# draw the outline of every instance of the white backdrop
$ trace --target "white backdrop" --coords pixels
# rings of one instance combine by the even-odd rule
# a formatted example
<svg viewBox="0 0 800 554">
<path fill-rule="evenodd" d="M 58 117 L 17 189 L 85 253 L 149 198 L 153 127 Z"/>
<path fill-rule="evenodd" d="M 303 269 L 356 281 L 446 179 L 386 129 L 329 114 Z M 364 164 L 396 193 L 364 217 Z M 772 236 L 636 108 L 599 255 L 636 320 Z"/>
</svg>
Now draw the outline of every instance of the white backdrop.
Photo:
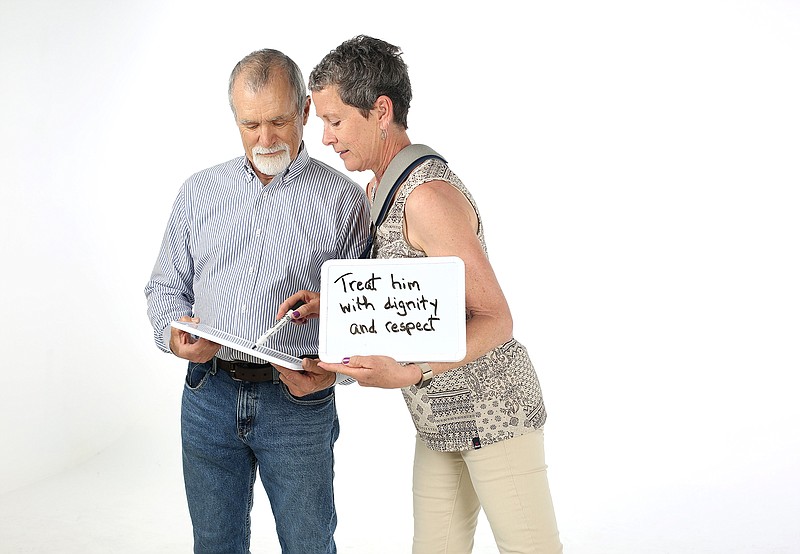
<svg viewBox="0 0 800 554">
<path fill-rule="evenodd" d="M 549 415 L 546 431 L 551 484 L 567 553 L 800 553 L 800 404 L 798 400 L 798 186 L 800 182 L 800 5 L 789 0 L 549 2 L 522 3 L 406 2 L 231 2 L 0 0 L 2 202 L 2 385 L 0 389 L 0 550 L 7 552 L 187 552 L 190 541 L 181 485 L 178 416 L 184 363 L 156 351 L 145 314 L 144 289 L 177 188 L 189 174 L 242 153 L 226 97 L 227 75 L 241 56 L 261 47 L 276 47 L 294 57 L 306 74 L 327 51 L 359 32 L 401 45 L 413 79 L 410 138 L 438 149 L 477 197 L 485 221 L 491 258 L 513 309 L 516 337 L 529 347 L 542 382 Z M 336 448 L 341 552 L 408 552 L 410 528 L 410 460 L 414 432 L 398 392 L 348 387 L 337 395 L 343 434 Z M 253 552 L 274 551 L 265 501 L 257 497 Z M 320 142 L 321 126 L 313 114 L 305 136 L 311 154 L 343 170 Z M 490 534 L 482 522 L 475 551 L 492 552 Z"/>
</svg>

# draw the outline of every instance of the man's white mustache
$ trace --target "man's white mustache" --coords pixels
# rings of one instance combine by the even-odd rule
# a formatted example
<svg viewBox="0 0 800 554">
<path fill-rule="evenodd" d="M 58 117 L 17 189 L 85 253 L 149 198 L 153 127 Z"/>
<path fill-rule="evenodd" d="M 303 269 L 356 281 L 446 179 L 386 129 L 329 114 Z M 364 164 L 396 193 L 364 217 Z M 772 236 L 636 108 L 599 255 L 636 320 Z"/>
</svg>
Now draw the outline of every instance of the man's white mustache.
<svg viewBox="0 0 800 554">
<path fill-rule="evenodd" d="M 288 145 L 283 144 L 281 145 L 277 145 L 273 147 L 263 147 L 259 146 L 253 147 L 253 154 L 269 154 L 284 151 L 288 152 Z"/>
</svg>

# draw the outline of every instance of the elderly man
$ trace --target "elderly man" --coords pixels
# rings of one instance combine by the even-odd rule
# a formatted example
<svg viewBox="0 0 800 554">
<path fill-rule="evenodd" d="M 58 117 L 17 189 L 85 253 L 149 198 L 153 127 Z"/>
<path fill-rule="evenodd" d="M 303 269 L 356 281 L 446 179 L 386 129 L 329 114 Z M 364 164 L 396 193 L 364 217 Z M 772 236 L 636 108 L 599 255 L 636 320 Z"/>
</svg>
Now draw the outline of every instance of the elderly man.
<svg viewBox="0 0 800 554">
<path fill-rule="evenodd" d="M 257 472 L 272 506 L 278 537 L 284 553 L 327 554 L 335 552 L 336 513 L 333 501 L 333 445 L 339 433 L 333 386 L 307 395 L 281 379 L 279 370 L 256 358 L 170 327 L 171 320 L 199 321 L 252 341 L 271 325 L 280 302 L 298 289 L 319 290 L 321 264 L 329 258 L 358 258 L 366 245 L 369 228 L 369 206 L 362 187 L 308 155 L 301 138 L 311 107 L 302 74 L 292 59 L 275 50 L 260 50 L 247 56 L 236 65 L 229 80 L 229 97 L 246 155 L 193 174 L 181 187 L 175 201 L 152 275 L 145 289 L 156 344 L 161 350 L 189 360 L 183 395 L 181 424 L 185 489 L 194 531 L 195 553 L 249 553 L 250 515 Z M 316 320 L 308 325 L 284 327 L 269 346 L 298 358 L 317 354 L 318 326 Z"/>
</svg>

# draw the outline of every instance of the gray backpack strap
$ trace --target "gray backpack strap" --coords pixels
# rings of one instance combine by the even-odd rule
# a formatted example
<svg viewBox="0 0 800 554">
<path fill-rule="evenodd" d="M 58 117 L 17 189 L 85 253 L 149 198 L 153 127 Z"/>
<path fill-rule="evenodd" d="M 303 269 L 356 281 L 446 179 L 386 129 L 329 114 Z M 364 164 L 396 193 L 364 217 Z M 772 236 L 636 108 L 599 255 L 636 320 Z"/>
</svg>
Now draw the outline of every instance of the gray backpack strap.
<svg viewBox="0 0 800 554">
<path fill-rule="evenodd" d="M 374 226 L 378 227 L 383 221 L 393 200 L 396 191 L 400 184 L 405 181 L 411 171 L 420 163 L 431 158 L 436 158 L 446 161 L 443 157 L 427 146 L 420 144 L 412 144 L 401 150 L 390 162 L 378 186 L 371 208 L 371 218 Z"/>
</svg>

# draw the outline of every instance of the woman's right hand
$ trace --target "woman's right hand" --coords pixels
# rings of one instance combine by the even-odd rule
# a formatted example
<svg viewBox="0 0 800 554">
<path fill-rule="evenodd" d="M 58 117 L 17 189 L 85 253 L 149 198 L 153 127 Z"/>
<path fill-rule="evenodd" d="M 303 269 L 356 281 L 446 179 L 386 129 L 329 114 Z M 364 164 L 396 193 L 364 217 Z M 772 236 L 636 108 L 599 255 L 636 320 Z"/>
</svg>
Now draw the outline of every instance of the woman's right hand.
<svg viewBox="0 0 800 554">
<path fill-rule="evenodd" d="M 320 307 L 320 294 L 316 292 L 305 290 L 301 290 L 284 300 L 279 307 L 276 316 L 276 320 L 285 316 L 287 312 L 292 311 L 292 323 L 303 324 L 309 319 L 319 317 Z M 290 308 L 299 301 L 305 302 L 302 306 L 293 310 Z"/>
</svg>

